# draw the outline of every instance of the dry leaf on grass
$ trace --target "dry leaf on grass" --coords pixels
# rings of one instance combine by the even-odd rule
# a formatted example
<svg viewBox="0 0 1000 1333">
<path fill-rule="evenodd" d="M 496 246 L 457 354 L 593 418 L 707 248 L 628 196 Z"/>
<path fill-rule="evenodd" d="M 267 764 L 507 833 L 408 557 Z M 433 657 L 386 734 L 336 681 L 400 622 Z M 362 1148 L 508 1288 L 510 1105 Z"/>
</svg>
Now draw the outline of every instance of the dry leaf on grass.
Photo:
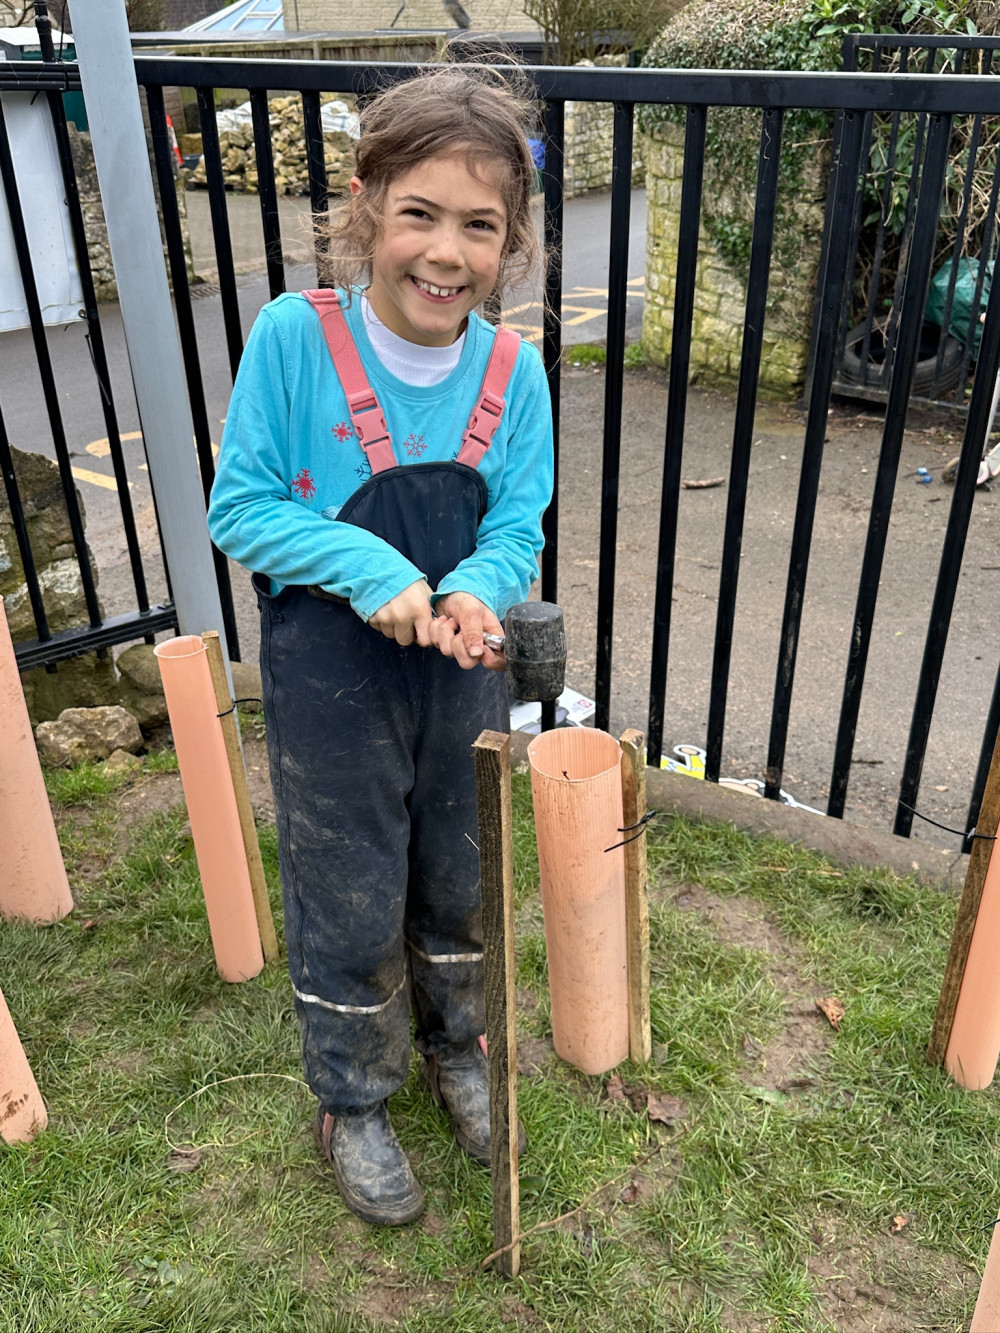
<svg viewBox="0 0 1000 1333">
<path fill-rule="evenodd" d="M 612 1101 L 620 1101 L 625 1100 L 626 1095 L 624 1085 L 620 1075 L 616 1072 L 611 1075 L 605 1087 L 605 1093 L 608 1099 Z"/>
<path fill-rule="evenodd" d="M 664 1094 L 655 1094 L 651 1092 L 646 1095 L 646 1104 L 647 1114 L 650 1121 L 671 1125 L 684 1117 L 686 1109 L 684 1104 L 680 1099 Z"/>
<path fill-rule="evenodd" d="M 904 1229 L 908 1224 L 910 1220 L 909 1215 L 895 1215 L 893 1219 L 893 1223 L 890 1229 L 893 1234 L 898 1233 Z"/>
<path fill-rule="evenodd" d="M 839 1030 L 841 1021 L 845 1015 L 845 1007 L 841 1001 L 834 996 L 830 996 L 816 1000 L 815 1005 L 827 1018 L 833 1028 Z"/>
<path fill-rule="evenodd" d="M 639 1195 L 639 1188 L 636 1182 L 632 1181 L 625 1187 L 619 1195 L 619 1201 L 625 1204 L 631 1204 L 635 1202 Z"/>
</svg>

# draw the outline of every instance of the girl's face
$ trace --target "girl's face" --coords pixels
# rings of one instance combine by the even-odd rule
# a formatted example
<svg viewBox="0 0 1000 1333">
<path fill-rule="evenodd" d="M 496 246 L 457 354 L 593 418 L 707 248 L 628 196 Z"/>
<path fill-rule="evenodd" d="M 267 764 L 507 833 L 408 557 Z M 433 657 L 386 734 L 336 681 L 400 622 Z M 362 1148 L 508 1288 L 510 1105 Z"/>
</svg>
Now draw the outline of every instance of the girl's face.
<svg viewBox="0 0 1000 1333">
<path fill-rule="evenodd" d="M 410 342 L 426 346 L 447 346 L 454 342 L 465 327 L 468 314 L 488 296 L 496 283 L 507 230 L 506 210 L 496 180 L 496 172 L 484 165 L 476 175 L 470 170 L 465 152 L 458 151 L 427 158 L 393 181 L 387 188 L 381 223 L 375 245 L 368 296 L 376 315 L 391 331 Z M 353 195 L 364 187 L 356 176 L 349 182 Z"/>
</svg>

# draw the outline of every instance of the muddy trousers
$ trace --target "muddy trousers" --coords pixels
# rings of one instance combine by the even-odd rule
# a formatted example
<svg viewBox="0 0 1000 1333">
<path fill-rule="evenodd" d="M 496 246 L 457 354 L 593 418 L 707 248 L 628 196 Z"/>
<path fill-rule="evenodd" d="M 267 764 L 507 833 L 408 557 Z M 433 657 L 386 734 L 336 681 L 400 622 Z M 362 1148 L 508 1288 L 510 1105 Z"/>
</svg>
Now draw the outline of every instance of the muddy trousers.
<svg viewBox="0 0 1000 1333">
<path fill-rule="evenodd" d="M 288 960 L 301 1030 L 305 1079 L 331 1113 L 351 1112 L 387 1098 L 405 1082 L 409 1064 L 411 1003 L 418 1047 L 425 1053 L 484 1032 L 481 910 L 474 766 L 470 747 L 482 729 L 509 730 L 506 677 L 479 668 L 466 672 L 434 650 L 401 647 L 367 626 L 345 605 L 318 599 L 302 588 L 287 588 L 274 598 L 263 592 L 255 578 L 261 615 L 261 662 L 271 778 L 274 793 Z"/>
</svg>

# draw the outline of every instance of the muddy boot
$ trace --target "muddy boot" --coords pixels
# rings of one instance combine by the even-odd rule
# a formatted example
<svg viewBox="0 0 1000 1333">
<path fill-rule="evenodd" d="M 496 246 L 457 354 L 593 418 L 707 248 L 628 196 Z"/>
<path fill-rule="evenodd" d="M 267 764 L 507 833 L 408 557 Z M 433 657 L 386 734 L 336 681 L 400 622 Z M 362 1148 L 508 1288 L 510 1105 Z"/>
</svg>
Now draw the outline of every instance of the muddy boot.
<svg viewBox="0 0 1000 1333">
<path fill-rule="evenodd" d="M 413 1221 L 424 1211 L 424 1196 L 390 1122 L 385 1103 L 380 1103 L 362 1114 L 333 1116 L 318 1106 L 314 1126 L 317 1147 L 331 1165 L 340 1191 L 348 1207 L 363 1220 L 374 1225 L 397 1226 Z"/>
<path fill-rule="evenodd" d="M 473 1159 L 485 1165 L 490 1166 L 490 1122 L 487 1060 L 480 1038 L 467 1043 L 447 1046 L 435 1054 L 426 1057 L 424 1073 L 431 1093 L 437 1103 L 448 1112 L 453 1132 L 458 1145 Z M 518 1152 L 523 1153 L 527 1145 L 523 1126 L 518 1122 Z"/>
</svg>

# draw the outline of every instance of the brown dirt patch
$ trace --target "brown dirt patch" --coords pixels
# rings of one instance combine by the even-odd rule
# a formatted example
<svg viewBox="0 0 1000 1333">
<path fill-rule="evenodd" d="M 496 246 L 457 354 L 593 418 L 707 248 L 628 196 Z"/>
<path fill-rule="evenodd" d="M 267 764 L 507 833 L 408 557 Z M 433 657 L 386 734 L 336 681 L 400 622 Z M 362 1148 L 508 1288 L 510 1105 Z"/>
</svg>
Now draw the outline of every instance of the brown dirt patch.
<svg viewBox="0 0 1000 1333">
<path fill-rule="evenodd" d="M 698 912 L 718 939 L 767 954 L 769 974 L 775 986 L 785 995 L 783 1027 L 763 1049 L 749 1042 L 746 1051 L 748 1062 L 747 1080 L 773 1090 L 785 1090 L 811 1080 L 829 1048 L 833 1034 L 828 1022 L 814 1005 L 819 992 L 815 984 L 803 980 L 804 954 L 770 919 L 762 905 L 753 899 L 739 895 L 720 897 L 697 885 L 685 884 L 676 890 L 675 901 L 680 908 Z"/>
<path fill-rule="evenodd" d="M 871 1236 L 862 1241 L 853 1236 L 836 1234 L 835 1225 L 817 1229 L 814 1234 L 819 1250 L 808 1259 L 808 1266 L 822 1311 L 841 1333 L 909 1333 L 918 1328 L 941 1329 L 954 1327 L 943 1319 L 942 1310 L 949 1306 L 958 1307 L 978 1290 L 979 1277 L 951 1255 L 930 1251 L 902 1233 L 898 1235 Z"/>
</svg>

